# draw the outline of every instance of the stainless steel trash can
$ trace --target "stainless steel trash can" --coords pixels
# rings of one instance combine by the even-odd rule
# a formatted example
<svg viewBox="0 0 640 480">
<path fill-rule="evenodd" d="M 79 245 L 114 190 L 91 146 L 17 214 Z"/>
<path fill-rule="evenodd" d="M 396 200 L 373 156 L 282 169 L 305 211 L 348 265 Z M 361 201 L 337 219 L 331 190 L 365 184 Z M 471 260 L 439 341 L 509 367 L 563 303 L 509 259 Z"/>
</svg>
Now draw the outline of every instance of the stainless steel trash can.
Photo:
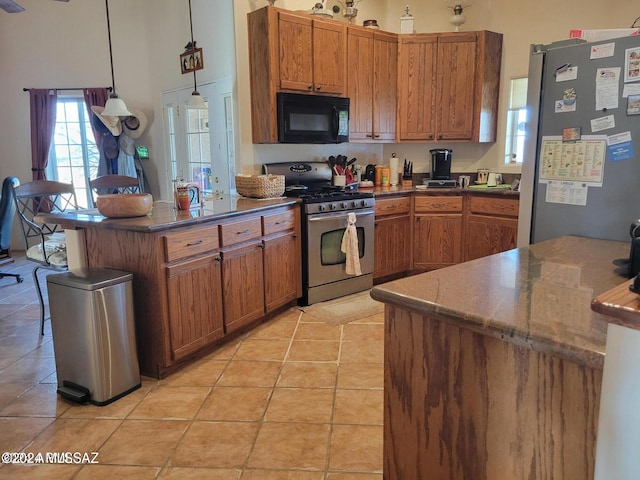
<svg viewBox="0 0 640 480">
<path fill-rule="evenodd" d="M 67 399 L 82 403 L 89 402 L 100 406 L 108 404 L 139 388 L 141 384 L 136 346 L 131 273 L 109 269 L 80 269 L 47 276 L 47 283 L 59 394 Z"/>
</svg>

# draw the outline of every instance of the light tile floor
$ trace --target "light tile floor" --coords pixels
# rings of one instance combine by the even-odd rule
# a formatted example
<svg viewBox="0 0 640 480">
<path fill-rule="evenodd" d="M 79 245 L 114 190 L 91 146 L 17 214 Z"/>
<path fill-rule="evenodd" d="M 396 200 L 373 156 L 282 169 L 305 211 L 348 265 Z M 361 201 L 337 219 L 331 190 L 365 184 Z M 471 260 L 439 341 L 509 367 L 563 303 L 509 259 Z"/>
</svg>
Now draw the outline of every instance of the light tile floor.
<svg viewBox="0 0 640 480">
<path fill-rule="evenodd" d="M 378 480 L 382 479 L 383 314 L 339 326 L 328 325 L 294 307 L 160 382 L 143 376 L 142 388 L 105 407 L 72 404 L 56 395 L 55 361 L 49 321 L 43 338 L 38 333 L 38 305 L 29 262 L 21 259 L 3 270 L 22 272 L 26 280 L 20 285 L 11 278 L 0 279 L 0 452 L 99 452 L 97 464 L 1 465 L 0 479 L 114 479 L 313 480 Z"/>
</svg>

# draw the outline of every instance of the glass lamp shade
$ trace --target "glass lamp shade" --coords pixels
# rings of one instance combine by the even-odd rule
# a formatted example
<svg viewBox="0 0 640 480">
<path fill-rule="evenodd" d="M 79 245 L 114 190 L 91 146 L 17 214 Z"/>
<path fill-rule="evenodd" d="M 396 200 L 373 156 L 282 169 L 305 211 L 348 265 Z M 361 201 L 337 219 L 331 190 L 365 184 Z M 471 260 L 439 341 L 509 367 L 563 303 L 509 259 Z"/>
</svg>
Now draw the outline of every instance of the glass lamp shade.
<svg viewBox="0 0 640 480">
<path fill-rule="evenodd" d="M 451 16 L 449 21 L 454 27 L 454 31 L 458 32 L 459 31 L 459 27 L 465 23 L 466 21 L 466 16 L 460 13 L 461 14 L 455 14 Z"/>
<path fill-rule="evenodd" d="M 112 95 L 107 101 L 102 115 L 109 116 L 115 116 L 119 117 L 130 116 L 133 114 L 127 109 L 125 102 L 116 95 Z"/>
<path fill-rule="evenodd" d="M 197 90 L 194 90 L 188 102 L 187 103 L 187 107 L 193 109 L 207 109 L 208 107 L 205 102 L 203 98 L 199 93 Z"/>
</svg>

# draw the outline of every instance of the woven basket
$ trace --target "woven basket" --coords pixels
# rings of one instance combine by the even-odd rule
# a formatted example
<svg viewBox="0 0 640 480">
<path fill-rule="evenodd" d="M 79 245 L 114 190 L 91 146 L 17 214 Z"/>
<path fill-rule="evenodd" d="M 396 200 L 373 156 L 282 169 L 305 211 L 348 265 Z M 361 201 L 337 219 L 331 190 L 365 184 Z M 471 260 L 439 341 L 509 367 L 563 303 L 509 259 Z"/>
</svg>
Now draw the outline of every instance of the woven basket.
<svg viewBox="0 0 640 480">
<path fill-rule="evenodd" d="M 239 194 L 246 197 L 257 198 L 270 198 L 282 196 L 285 190 L 285 175 L 272 175 L 238 175 L 235 177 L 236 185 L 236 189 Z"/>
</svg>

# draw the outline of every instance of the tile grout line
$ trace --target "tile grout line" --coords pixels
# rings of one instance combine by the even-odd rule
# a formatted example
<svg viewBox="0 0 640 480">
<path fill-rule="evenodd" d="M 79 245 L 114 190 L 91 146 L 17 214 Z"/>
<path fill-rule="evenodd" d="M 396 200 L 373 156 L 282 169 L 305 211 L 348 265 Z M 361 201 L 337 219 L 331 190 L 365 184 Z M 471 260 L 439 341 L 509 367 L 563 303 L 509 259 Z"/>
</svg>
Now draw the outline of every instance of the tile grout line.
<svg viewBox="0 0 640 480">
<path fill-rule="evenodd" d="M 292 344 L 299 327 L 303 313 L 301 310 L 296 321 L 296 325 L 292 334 L 286 351 L 281 363 L 280 368 L 273 384 L 266 403 L 263 414 L 257 422 L 258 426 L 257 430 L 241 469 L 240 479 L 243 477 L 245 472 L 248 468 L 248 464 L 255 447 L 256 442 L 264 424 L 268 409 L 272 399 L 276 386 L 280 380 L 283 369 L 290 352 Z"/>
<path fill-rule="evenodd" d="M 230 358 L 226 359 L 226 364 L 222 370 L 221 370 L 212 386 L 209 387 L 209 390 L 203 401 L 195 413 L 174 447 L 164 463 L 161 467 L 156 478 L 167 468 L 173 468 L 172 460 L 187 434 L 191 429 L 199 413 L 202 409 L 207 400 L 228 368 L 245 338 L 242 338 L 231 355 Z"/>
</svg>

